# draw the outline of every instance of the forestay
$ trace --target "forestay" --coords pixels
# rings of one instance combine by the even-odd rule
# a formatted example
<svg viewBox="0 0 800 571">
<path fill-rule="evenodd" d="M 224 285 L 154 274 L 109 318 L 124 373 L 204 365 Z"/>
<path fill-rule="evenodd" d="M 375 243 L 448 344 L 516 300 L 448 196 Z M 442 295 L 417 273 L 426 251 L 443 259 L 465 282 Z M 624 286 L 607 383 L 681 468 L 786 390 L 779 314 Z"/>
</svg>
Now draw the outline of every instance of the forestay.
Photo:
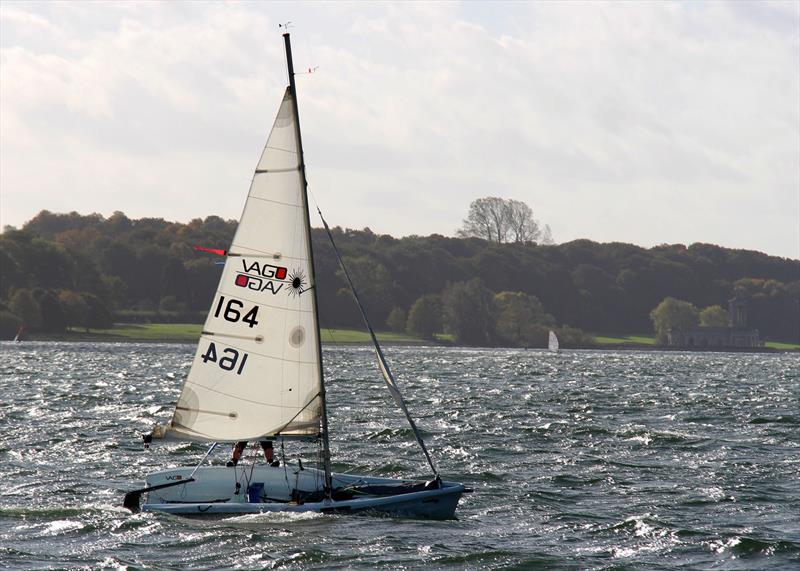
<svg viewBox="0 0 800 571">
<path fill-rule="evenodd" d="M 338 261 L 347 281 L 371 338 L 380 370 L 386 383 L 387 387 L 395 402 L 405 415 L 437 481 L 441 479 L 413 418 L 408 409 L 378 341 L 373 328 L 364 308 L 342 257 L 336 245 L 329 227 L 319 208 L 317 210 Z"/>
<path fill-rule="evenodd" d="M 189 373 L 170 424 L 155 431 L 153 435 L 200 441 L 244 441 L 279 435 L 316 437 L 320 433 L 321 385 L 315 301 L 310 282 L 311 269 L 303 186 L 293 98 L 288 88 L 255 172 L 246 203 Z"/>
</svg>

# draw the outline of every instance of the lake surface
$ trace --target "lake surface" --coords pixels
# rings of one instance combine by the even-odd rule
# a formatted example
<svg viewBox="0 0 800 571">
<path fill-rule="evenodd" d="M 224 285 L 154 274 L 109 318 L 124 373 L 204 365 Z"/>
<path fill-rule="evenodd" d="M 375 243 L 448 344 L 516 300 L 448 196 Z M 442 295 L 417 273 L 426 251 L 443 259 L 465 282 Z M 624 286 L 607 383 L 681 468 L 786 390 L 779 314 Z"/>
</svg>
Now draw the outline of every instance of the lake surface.
<svg viewBox="0 0 800 571">
<path fill-rule="evenodd" d="M 465 482 L 476 491 L 462 500 L 456 521 L 417 521 L 366 516 L 264 515 L 207 521 L 147 513 L 131 514 L 120 506 L 124 491 L 140 487 L 148 470 L 198 463 L 206 447 L 177 443 L 142 450 L 140 434 L 169 418 L 195 347 L 151 344 L 2 343 L 0 351 L 0 569 L 668 569 L 800 569 L 800 360 L 797 355 L 580 351 L 552 354 L 540 351 L 391 347 L 386 352 L 444 478 Z M 402 415 L 395 409 L 367 348 L 329 347 L 324 350 L 335 470 L 403 477 L 429 477 L 424 460 Z M 289 457 L 300 451 L 311 462 L 315 454 L 286 446 Z M 225 448 L 213 460 L 224 463 L 229 451 Z"/>
</svg>

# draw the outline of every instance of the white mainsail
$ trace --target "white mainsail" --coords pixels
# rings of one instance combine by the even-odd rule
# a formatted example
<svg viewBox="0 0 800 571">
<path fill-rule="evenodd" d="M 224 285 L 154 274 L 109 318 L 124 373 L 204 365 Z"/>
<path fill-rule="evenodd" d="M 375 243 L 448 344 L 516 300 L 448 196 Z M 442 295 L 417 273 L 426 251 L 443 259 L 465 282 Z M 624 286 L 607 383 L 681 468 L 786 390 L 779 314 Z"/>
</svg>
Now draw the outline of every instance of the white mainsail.
<svg viewBox="0 0 800 571">
<path fill-rule="evenodd" d="M 554 331 L 550 330 L 549 333 L 548 348 L 550 351 L 557 352 L 559 351 L 559 342 L 557 337 Z"/>
<path fill-rule="evenodd" d="M 244 441 L 279 435 L 316 437 L 320 433 L 321 385 L 315 300 L 310 281 L 312 273 L 307 216 L 294 106 L 291 90 L 287 88 L 275 122 L 255 172 L 248 196 L 189 374 L 177 403 L 172 421 L 159 435 L 188 440 L 211 441 Z"/>
</svg>

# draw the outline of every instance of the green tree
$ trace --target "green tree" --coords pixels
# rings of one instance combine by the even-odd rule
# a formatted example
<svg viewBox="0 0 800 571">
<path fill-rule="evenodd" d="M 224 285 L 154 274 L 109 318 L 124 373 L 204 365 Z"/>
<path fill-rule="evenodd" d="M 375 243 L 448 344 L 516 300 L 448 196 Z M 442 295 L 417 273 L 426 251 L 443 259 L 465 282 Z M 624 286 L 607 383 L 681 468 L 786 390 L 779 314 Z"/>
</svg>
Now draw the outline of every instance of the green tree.
<svg viewBox="0 0 800 571">
<path fill-rule="evenodd" d="M 58 295 L 58 300 L 62 308 L 67 327 L 85 327 L 88 317 L 89 311 L 89 307 L 83 297 L 74 291 L 66 290 L 62 290 Z"/>
<path fill-rule="evenodd" d="M 529 347 L 541 344 L 542 337 L 546 338 L 548 328 L 555 325 L 555 319 L 546 312 L 537 297 L 520 292 L 505 291 L 494 295 L 494 304 L 497 310 L 496 334 L 500 342 L 515 346 Z"/>
<path fill-rule="evenodd" d="M 440 295 L 436 294 L 427 294 L 418 298 L 412 305 L 409 311 L 406 326 L 406 330 L 409 334 L 418 336 L 428 339 L 433 339 L 435 333 L 442 331 L 442 299 Z"/>
<path fill-rule="evenodd" d="M 173 295 L 167 295 L 161 297 L 159 305 L 159 312 L 176 312 L 180 310 L 178 299 Z"/>
<path fill-rule="evenodd" d="M 406 313 L 401 307 L 394 307 L 387 318 L 386 324 L 391 331 L 398 332 L 402 332 L 405 330 L 406 320 Z"/>
<path fill-rule="evenodd" d="M 39 305 L 37 301 L 30 290 L 24 289 L 20 289 L 15 291 L 10 300 L 9 307 L 10 311 L 19 318 L 31 329 L 38 329 L 42 324 L 42 317 Z"/>
<path fill-rule="evenodd" d="M 189 296 L 185 299 L 189 302 L 189 307 L 194 310 L 207 310 L 212 302 L 217 285 L 220 279 L 221 266 L 215 265 L 214 261 L 208 257 L 193 259 L 186 263 L 186 273 L 189 292 Z"/>
<path fill-rule="evenodd" d="M 670 329 L 685 329 L 697 326 L 698 322 L 698 310 L 694 305 L 688 302 L 670 297 L 665 297 L 650 313 L 650 318 L 653 324 L 656 334 L 657 342 L 661 344 L 666 344 L 668 339 L 667 334 Z"/>
<path fill-rule="evenodd" d="M 735 294 L 747 300 L 747 326 L 758 329 L 763 338 L 783 340 L 800 344 L 800 281 L 794 281 L 787 283 L 772 279 L 757 279 L 751 278 L 737 280 L 734 285 Z"/>
<path fill-rule="evenodd" d="M 13 249 L 14 246 L 5 234 L 0 237 L 0 297 L 4 298 L 14 287 L 23 287 L 26 283 L 25 275 L 20 265 L 14 258 L 8 250 Z"/>
<path fill-rule="evenodd" d="M 593 347 L 593 337 L 585 333 L 580 329 L 567 326 L 563 326 L 555 330 L 559 340 L 560 347 L 581 348 Z"/>
<path fill-rule="evenodd" d="M 106 245 L 100 255 L 98 262 L 105 275 L 119 277 L 126 286 L 126 290 L 131 291 L 134 289 L 132 285 L 135 281 L 135 276 L 137 269 L 137 259 L 133 248 L 125 241 L 120 237 Z"/>
<path fill-rule="evenodd" d="M 58 288 L 72 288 L 75 263 L 71 255 L 58 245 L 34 233 L 24 230 L 3 234 L 0 238 L 0 250 L 3 254 L 0 258 L 2 266 L 0 273 L 3 292 L 14 288 L 33 288 L 37 287 Z"/>
<path fill-rule="evenodd" d="M 102 279 L 107 295 L 105 298 L 111 308 L 122 308 L 126 307 L 126 303 L 128 298 L 127 293 L 127 286 L 123 279 L 118 276 L 103 274 Z"/>
<path fill-rule="evenodd" d="M 187 275 L 185 267 L 178 259 L 171 257 L 166 262 L 162 271 L 161 284 L 161 297 L 173 296 L 177 299 L 186 302 L 189 296 L 188 291 Z"/>
<path fill-rule="evenodd" d="M 580 263 L 571 272 L 571 277 L 580 295 L 580 312 L 579 319 L 582 327 L 597 331 L 603 330 L 605 326 L 619 318 L 624 302 L 622 290 L 617 284 L 613 276 L 596 265 Z"/>
<path fill-rule="evenodd" d="M 377 323 L 385 322 L 391 310 L 396 304 L 396 286 L 391 274 L 385 265 L 379 261 L 369 256 L 350 257 L 346 255 L 345 262 L 354 285 L 369 317 Z M 352 296 L 348 285 L 340 296 L 344 298 Z M 341 283 L 345 283 L 344 273 L 340 269 L 337 273 L 340 277 Z"/>
<path fill-rule="evenodd" d="M 105 329 L 113 326 L 113 319 L 111 313 L 101 299 L 96 295 L 89 293 L 81 294 L 88 307 L 88 311 L 85 325 L 88 332 L 88 328 L 100 328 Z"/>
<path fill-rule="evenodd" d="M 50 291 L 40 290 L 34 290 L 34 296 L 38 302 L 42 318 L 41 329 L 47 332 L 63 332 L 66 327 L 66 317 L 57 296 Z"/>
<path fill-rule="evenodd" d="M 701 326 L 708 327 L 726 327 L 728 324 L 728 314 L 720 305 L 712 305 L 701 310 L 699 314 L 699 321 Z"/>
<path fill-rule="evenodd" d="M 5 309 L 0 308 L 0 339 L 8 340 L 13 339 L 17 333 L 22 322 L 18 317 Z"/>
<path fill-rule="evenodd" d="M 494 344 L 495 338 L 495 310 L 492 292 L 485 287 L 479 277 L 466 282 L 457 282 L 448 286 L 442 294 L 443 306 L 443 321 L 446 330 L 454 334 L 456 341 L 461 344 L 481 346 L 490 346 Z"/>
<path fill-rule="evenodd" d="M 539 222 L 533 218 L 533 211 L 527 204 L 521 201 L 496 197 L 487 197 L 475 200 L 470 205 L 468 215 L 457 235 L 464 237 L 476 237 L 501 244 L 508 242 L 522 243 L 539 242 L 546 244 L 553 244 L 550 226 L 541 227 Z"/>
</svg>

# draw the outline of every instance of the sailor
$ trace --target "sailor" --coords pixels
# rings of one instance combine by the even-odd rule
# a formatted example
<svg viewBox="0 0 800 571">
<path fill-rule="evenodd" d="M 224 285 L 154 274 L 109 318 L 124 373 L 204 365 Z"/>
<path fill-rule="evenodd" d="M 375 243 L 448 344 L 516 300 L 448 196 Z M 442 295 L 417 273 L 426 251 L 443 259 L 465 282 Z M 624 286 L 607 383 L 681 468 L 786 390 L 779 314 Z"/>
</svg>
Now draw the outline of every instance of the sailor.
<svg viewBox="0 0 800 571">
<path fill-rule="evenodd" d="M 273 442 L 270 440 L 261 440 L 260 444 L 263 451 L 266 462 L 270 466 L 276 467 L 280 465 L 280 462 L 274 458 Z M 232 452 L 232 456 L 231 460 L 227 462 L 226 467 L 235 467 L 238 463 L 247 445 L 247 441 L 240 441 L 235 444 Z"/>
<path fill-rule="evenodd" d="M 264 453 L 265 459 L 269 466 L 276 467 L 280 465 L 280 462 L 274 458 L 274 454 L 273 443 L 271 440 L 261 440 L 260 444 Z"/>
</svg>

